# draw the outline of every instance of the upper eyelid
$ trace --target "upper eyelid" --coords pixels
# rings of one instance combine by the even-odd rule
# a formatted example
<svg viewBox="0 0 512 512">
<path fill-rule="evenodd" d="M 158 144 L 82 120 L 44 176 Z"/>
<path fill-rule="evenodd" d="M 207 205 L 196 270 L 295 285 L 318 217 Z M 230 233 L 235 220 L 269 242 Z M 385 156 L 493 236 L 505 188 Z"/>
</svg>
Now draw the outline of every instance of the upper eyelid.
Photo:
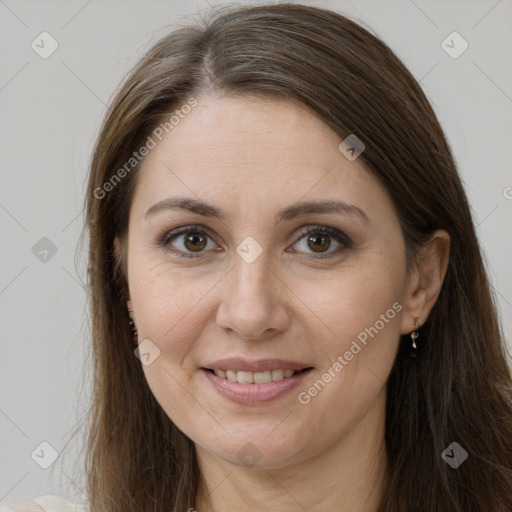
<svg viewBox="0 0 512 512">
<path fill-rule="evenodd" d="M 206 226 L 192 224 L 169 230 L 165 230 L 160 238 L 164 239 L 168 237 L 172 234 L 175 237 L 180 236 L 190 231 L 198 230 L 199 231 L 204 232 L 213 238 L 215 238 L 212 230 Z M 316 230 L 323 231 L 331 231 L 335 234 L 348 238 L 346 234 L 339 229 L 327 225 L 317 224 L 304 224 L 294 230 L 294 233 L 301 237 L 307 234 L 308 232 Z"/>
</svg>

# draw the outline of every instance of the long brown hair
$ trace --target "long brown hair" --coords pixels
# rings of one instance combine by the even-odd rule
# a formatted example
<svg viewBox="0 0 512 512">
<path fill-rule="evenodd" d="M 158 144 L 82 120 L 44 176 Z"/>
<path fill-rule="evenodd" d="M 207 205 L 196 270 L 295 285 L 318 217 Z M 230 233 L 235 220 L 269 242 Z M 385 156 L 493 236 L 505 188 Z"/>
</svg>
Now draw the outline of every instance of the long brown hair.
<svg viewBox="0 0 512 512">
<path fill-rule="evenodd" d="M 451 236 L 450 262 L 440 296 L 421 332 L 421 357 L 412 359 L 400 349 L 389 379 L 385 430 L 388 459 L 388 483 L 378 512 L 453 511 L 503 512 L 512 510 L 512 426 L 511 375 L 506 359 L 505 346 L 467 199 L 449 146 L 440 125 L 419 84 L 385 43 L 348 18 L 327 10 L 294 4 L 222 8 L 197 24 L 174 30 L 151 48 L 125 80 L 107 112 L 94 149 L 86 199 L 86 230 L 89 236 L 88 283 L 92 329 L 93 396 L 89 415 L 86 460 L 87 490 L 92 511 L 118 512 L 185 511 L 193 507 L 200 476 L 193 443 L 173 425 L 152 394 L 136 357 L 126 309 L 125 248 L 130 205 L 141 162 L 125 167 L 135 150 L 143 146 L 157 125 L 166 121 L 173 110 L 206 93 L 274 95 L 294 99 L 332 128 L 342 138 L 355 133 L 367 147 L 360 157 L 385 186 L 393 199 L 406 242 L 409 265 L 434 229 L 445 229 Z M 468 459 L 455 470 L 440 455 L 454 441 L 468 452 Z M 121 237 L 120 259 L 113 254 L 114 237 Z"/>
</svg>

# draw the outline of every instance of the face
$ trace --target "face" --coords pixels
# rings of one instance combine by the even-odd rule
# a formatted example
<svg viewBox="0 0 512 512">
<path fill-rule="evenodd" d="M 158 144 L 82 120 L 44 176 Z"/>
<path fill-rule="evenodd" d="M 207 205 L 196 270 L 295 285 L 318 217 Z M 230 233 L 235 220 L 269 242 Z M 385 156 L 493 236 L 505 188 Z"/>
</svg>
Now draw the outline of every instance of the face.
<svg viewBox="0 0 512 512">
<path fill-rule="evenodd" d="M 341 139 L 315 116 L 287 100 L 223 97 L 204 97 L 145 158 L 131 207 L 128 238 L 128 280 L 131 308 L 146 359 L 143 369 L 150 389 L 171 420 L 207 454 L 240 465 L 256 459 L 260 467 L 275 468 L 308 460 L 342 442 L 366 417 L 382 423 L 385 398 L 385 383 L 396 354 L 402 328 L 403 304 L 407 297 L 407 275 L 404 240 L 393 205 L 385 189 L 358 158 L 350 162 L 338 148 Z"/>
</svg>

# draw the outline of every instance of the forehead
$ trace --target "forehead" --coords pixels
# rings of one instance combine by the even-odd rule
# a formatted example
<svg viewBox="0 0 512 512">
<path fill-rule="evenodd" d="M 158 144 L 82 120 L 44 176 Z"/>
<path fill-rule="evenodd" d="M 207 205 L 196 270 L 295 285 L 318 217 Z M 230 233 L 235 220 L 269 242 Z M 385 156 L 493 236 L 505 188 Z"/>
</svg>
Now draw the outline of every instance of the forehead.
<svg viewBox="0 0 512 512">
<path fill-rule="evenodd" d="M 148 154 L 142 166 L 136 197 L 149 207 L 149 203 L 173 195 L 186 195 L 210 202 L 228 202 L 235 210 L 251 206 L 256 213 L 265 205 L 269 208 L 278 203 L 282 206 L 302 198 L 310 200 L 329 194 L 331 198 L 349 199 L 369 206 L 376 198 L 371 195 L 386 194 L 361 160 L 349 161 L 338 149 L 341 139 L 335 132 L 318 118 L 291 100 L 250 97 L 202 97 L 197 99 L 198 104 L 176 124 Z"/>
<path fill-rule="evenodd" d="M 271 156 L 284 162 L 301 160 L 305 157 L 309 160 L 332 159 L 333 145 L 339 137 L 320 120 L 292 101 L 285 99 L 273 99 L 257 97 L 203 97 L 198 100 L 198 104 L 180 121 L 147 158 L 148 165 L 177 149 L 188 150 L 180 155 L 175 153 L 174 159 L 183 163 L 209 161 L 213 155 L 224 167 L 234 163 L 238 167 L 248 155 L 252 158 L 245 164 L 257 164 L 262 172 L 267 169 L 267 158 Z"/>
</svg>

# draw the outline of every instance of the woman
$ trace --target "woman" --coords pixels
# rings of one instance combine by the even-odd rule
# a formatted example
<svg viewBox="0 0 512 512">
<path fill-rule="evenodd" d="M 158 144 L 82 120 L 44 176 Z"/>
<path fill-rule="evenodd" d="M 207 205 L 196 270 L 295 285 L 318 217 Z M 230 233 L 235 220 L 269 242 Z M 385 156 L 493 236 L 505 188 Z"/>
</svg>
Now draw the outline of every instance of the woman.
<svg viewBox="0 0 512 512">
<path fill-rule="evenodd" d="M 501 331 L 466 197 L 446 138 L 419 84 L 384 43 L 345 17 L 319 8 L 284 4 L 221 10 L 203 25 L 179 29 L 159 41 L 132 71 L 109 109 L 94 151 L 86 201 L 95 381 L 86 462 L 89 503 L 91 511 L 152 511 L 297 510 L 369 512 L 512 511 L 512 382 Z"/>
</svg>

